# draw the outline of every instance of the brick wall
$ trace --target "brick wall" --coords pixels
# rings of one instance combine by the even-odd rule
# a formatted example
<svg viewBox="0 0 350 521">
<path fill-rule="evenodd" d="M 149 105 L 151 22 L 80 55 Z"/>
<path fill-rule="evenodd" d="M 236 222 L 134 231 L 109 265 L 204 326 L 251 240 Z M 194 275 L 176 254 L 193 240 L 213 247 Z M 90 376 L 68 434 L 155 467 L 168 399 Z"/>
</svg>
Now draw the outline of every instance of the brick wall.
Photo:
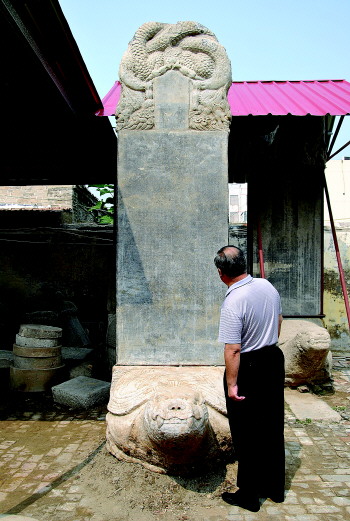
<svg viewBox="0 0 350 521">
<path fill-rule="evenodd" d="M 93 222 L 93 214 L 86 209 L 95 205 L 97 200 L 95 196 L 82 185 L 38 185 L 36 186 L 0 186 L 0 210 L 41 210 L 62 211 L 62 222 Z"/>
<path fill-rule="evenodd" d="M 0 186 L 0 209 L 19 206 L 41 207 L 46 207 L 52 209 L 72 209 L 73 205 L 73 185 L 39 185 L 35 186 Z"/>
</svg>

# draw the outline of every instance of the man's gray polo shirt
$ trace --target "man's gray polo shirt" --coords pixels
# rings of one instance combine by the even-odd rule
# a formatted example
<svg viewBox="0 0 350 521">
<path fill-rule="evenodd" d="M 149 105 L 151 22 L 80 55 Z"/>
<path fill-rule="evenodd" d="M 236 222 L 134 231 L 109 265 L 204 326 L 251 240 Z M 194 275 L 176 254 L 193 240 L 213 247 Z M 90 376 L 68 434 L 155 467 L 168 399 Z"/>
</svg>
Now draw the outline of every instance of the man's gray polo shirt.
<svg viewBox="0 0 350 521">
<path fill-rule="evenodd" d="M 278 340 L 278 324 L 279 316 L 282 312 L 280 298 L 279 294 L 272 284 L 265 279 L 253 278 L 248 274 L 245 278 L 230 286 L 227 291 L 221 309 L 219 335 L 219 341 L 231 344 L 241 344 L 241 351 L 246 352 L 260 348 L 269 345 L 275 344 Z"/>
</svg>

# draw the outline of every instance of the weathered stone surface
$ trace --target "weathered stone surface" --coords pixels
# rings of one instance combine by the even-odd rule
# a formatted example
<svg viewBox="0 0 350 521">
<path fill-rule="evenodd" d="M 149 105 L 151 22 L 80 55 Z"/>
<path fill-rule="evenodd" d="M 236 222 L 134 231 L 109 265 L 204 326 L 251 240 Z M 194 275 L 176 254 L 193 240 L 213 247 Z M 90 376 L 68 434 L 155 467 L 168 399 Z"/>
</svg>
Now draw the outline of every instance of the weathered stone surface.
<svg viewBox="0 0 350 521">
<path fill-rule="evenodd" d="M 16 337 L 16 343 L 18 346 L 25 347 L 42 348 L 40 347 L 46 348 L 55 347 L 59 345 L 60 339 L 58 338 L 40 338 L 24 336 L 17 334 Z"/>
<path fill-rule="evenodd" d="M 0 516 L 0 520 L 2 518 L 4 518 L 5 521 L 38 521 L 38 519 L 34 519 L 34 517 L 20 516 L 20 515 L 18 516 L 14 514 L 1 514 Z"/>
<path fill-rule="evenodd" d="M 53 385 L 55 385 L 62 381 L 64 366 L 59 367 L 44 369 L 27 369 L 14 367 L 10 367 L 10 384 L 12 389 L 16 391 L 27 392 L 38 392 L 49 391 Z"/>
<path fill-rule="evenodd" d="M 331 376 L 331 370 L 330 335 L 326 329 L 316 324 L 306 320 L 287 320 L 283 320 L 279 344 L 285 356 L 286 382 L 287 385 L 297 386 L 306 383 L 320 383 L 328 381 Z"/>
<path fill-rule="evenodd" d="M 74 378 L 53 387 L 52 388 L 53 397 L 55 402 L 74 408 L 82 408 L 86 409 L 108 401 L 108 399 L 111 383 L 84 376 L 78 376 Z"/>
<path fill-rule="evenodd" d="M 12 351 L 4 350 L 0 350 L 0 368 L 8 368 L 12 365 L 14 356 Z"/>
<path fill-rule="evenodd" d="M 90 348 L 75 347 L 63 347 L 62 350 L 62 357 L 67 368 L 70 379 L 80 376 L 92 377 L 94 368 L 92 358 L 93 360 L 94 350 Z"/>
<path fill-rule="evenodd" d="M 155 79 L 153 88 L 154 92 L 155 106 L 155 129 L 187 130 L 189 126 L 189 114 L 190 84 L 190 80 L 180 74 L 176 71 L 170 71 L 162 76 Z"/>
<path fill-rule="evenodd" d="M 56 339 L 62 337 L 62 329 L 57 327 L 35 324 L 22 324 L 19 329 L 19 335 L 23 337 L 27 337 L 39 339 Z"/>
<path fill-rule="evenodd" d="M 194 468 L 198 470 L 226 457 L 230 453 L 231 445 L 223 388 L 223 367 L 146 367 L 122 368 L 115 365 L 113 375 L 107 419 L 107 449 L 119 459 L 138 462 L 155 472 L 186 473 Z"/>
<path fill-rule="evenodd" d="M 116 314 L 108 314 L 108 323 L 106 335 L 106 358 L 109 370 L 112 374 L 112 369 L 116 362 L 117 353 L 116 348 L 116 340 L 117 342 L 116 333 Z"/>
<path fill-rule="evenodd" d="M 227 92 L 231 82 L 231 66 L 225 50 L 219 43 L 213 33 L 205 27 L 195 22 L 186 21 L 173 24 L 153 22 L 146 23 L 137 30 L 121 61 L 119 75 L 122 85 L 122 94 L 117 109 L 117 129 L 146 130 L 154 128 L 161 120 L 162 128 L 167 128 L 167 120 L 171 126 L 171 119 L 176 121 L 175 128 L 183 128 L 183 123 L 188 128 L 199 130 L 228 130 L 231 116 L 227 99 Z M 173 91 L 174 97 L 162 107 L 155 107 L 157 94 L 155 86 L 157 78 L 169 73 L 175 72 L 187 79 L 189 101 L 186 113 L 181 102 L 181 93 L 177 96 L 177 84 L 171 84 L 169 92 Z M 165 117 L 159 117 L 159 108 Z M 172 118 L 166 115 L 172 113 Z"/>
<path fill-rule="evenodd" d="M 116 348 L 116 315 L 114 314 L 109 314 L 108 317 L 108 323 L 106 335 L 106 341 L 107 345 L 111 347 Z"/>
<path fill-rule="evenodd" d="M 117 361 L 121 365 L 184 364 L 223 364 L 222 348 L 217 341 L 220 306 L 226 290 L 216 274 L 213 259 L 215 252 L 228 241 L 227 135 L 223 132 L 166 131 L 137 132 L 121 131 L 119 137 L 118 180 L 117 274 Z"/>
</svg>

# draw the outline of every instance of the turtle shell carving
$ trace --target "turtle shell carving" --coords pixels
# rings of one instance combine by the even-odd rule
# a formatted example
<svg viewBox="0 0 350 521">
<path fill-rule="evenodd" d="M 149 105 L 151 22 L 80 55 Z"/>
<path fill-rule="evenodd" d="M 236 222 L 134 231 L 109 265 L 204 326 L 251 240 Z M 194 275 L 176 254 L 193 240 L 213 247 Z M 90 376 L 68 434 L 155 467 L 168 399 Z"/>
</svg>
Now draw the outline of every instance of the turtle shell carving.
<svg viewBox="0 0 350 521">
<path fill-rule="evenodd" d="M 124 374 L 119 375 L 118 370 L 114 370 L 107 419 L 107 449 L 119 459 L 137 462 L 154 471 L 180 474 L 190 472 L 194 469 L 205 467 L 214 460 L 222 459 L 229 454 L 231 445 L 222 381 L 224 368 L 216 367 L 139 367 L 124 370 Z"/>
</svg>

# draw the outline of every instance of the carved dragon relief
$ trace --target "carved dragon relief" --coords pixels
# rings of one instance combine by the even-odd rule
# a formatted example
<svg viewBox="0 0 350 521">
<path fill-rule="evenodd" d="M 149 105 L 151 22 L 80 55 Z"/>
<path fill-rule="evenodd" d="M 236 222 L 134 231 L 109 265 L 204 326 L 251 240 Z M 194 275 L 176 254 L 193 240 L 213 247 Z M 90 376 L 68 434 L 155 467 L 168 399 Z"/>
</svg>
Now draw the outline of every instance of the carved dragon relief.
<svg viewBox="0 0 350 521">
<path fill-rule="evenodd" d="M 189 128 L 195 130 L 228 130 L 231 118 L 227 97 L 227 91 L 231 84 L 231 66 L 225 50 L 219 43 L 213 33 L 205 27 L 195 22 L 186 21 L 173 24 L 153 22 L 145 23 L 138 29 L 121 61 L 119 75 L 122 86 L 122 94 L 116 111 L 117 129 L 142 130 L 154 128 L 153 79 L 171 70 L 176 70 L 192 80 L 193 85 L 190 103 Z"/>
</svg>

